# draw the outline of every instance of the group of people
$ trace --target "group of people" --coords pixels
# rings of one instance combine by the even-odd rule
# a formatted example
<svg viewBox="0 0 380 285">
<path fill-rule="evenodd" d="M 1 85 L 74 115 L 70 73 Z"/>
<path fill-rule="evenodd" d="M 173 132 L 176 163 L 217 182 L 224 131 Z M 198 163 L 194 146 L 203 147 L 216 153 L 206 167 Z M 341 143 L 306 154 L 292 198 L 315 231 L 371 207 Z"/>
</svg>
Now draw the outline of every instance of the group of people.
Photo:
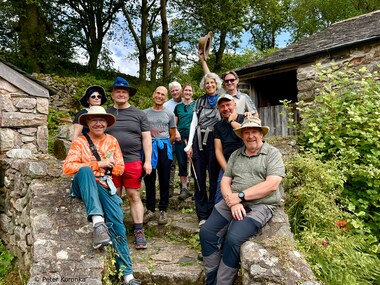
<svg viewBox="0 0 380 285">
<path fill-rule="evenodd" d="M 278 189 L 285 172 L 280 152 L 263 140 L 270 128 L 261 125 L 256 108 L 249 96 L 236 90 L 240 79 L 233 70 L 222 75 L 223 81 L 217 74 L 209 72 L 205 58 L 200 51 L 199 55 L 205 74 L 199 86 L 207 93 L 193 102 L 193 87 L 187 83 L 183 88 L 179 82 L 169 83 L 169 90 L 172 98 L 168 101 L 168 89 L 163 86 L 157 87 L 153 93 L 153 106 L 142 111 L 129 104 L 129 100 L 137 91 L 123 77 L 116 77 L 112 91 L 113 106 L 105 109 L 101 107 L 107 100 L 105 90 L 100 86 L 90 86 L 80 101 L 85 108 L 78 113 L 74 120 L 74 138 L 63 166 L 64 175 L 73 175 L 71 194 L 81 199 L 86 207 L 88 220 L 93 223 L 93 245 L 95 249 L 112 244 L 116 251 L 116 267 L 123 272 L 123 285 L 142 284 L 133 274 L 122 210 L 122 198 L 128 198 L 134 230 L 136 249 L 144 249 L 148 246 L 144 233 L 144 223 L 157 219 L 160 226 L 168 223 L 167 213 L 169 201 L 174 161 L 178 164 L 181 188 L 178 199 L 184 200 L 192 196 L 188 188 L 188 163 L 191 163 L 194 180 L 194 201 L 200 228 L 200 237 L 207 284 L 232 284 L 239 267 L 241 244 L 257 233 L 270 219 L 274 208 L 280 202 L 281 196 Z M 143 179 L 146 190 L 146 211 L 139 195 Z M 159 192 L 158 215 L 156 215 L 156 178 L 158 174 Z M 223 82 L 227 92 L 221 92 Z"/>
</svg>

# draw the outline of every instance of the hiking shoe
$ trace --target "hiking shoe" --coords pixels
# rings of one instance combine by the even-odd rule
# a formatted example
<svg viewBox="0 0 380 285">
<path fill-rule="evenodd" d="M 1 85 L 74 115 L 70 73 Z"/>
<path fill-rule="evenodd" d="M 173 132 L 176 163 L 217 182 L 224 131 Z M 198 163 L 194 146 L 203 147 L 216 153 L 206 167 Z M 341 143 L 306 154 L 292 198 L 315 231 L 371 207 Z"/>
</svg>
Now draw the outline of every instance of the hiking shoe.
<svg viewBox="0 0 380 285">
<path fill-rule="evenodd" d="M 147 242 L 145 238 L 144 231 L 145 230 L 134 230 L 135 240 L 135 248 L 138 249 L 146 249 L 147 247 Z"/>
<path fill-rule="evenodd" d="M 192 196 L 191 195 L 187 188 L 182 188 L 182 189 L 178 197 L 178 199 L 183 201 L 184 199 L 185 201 L 188 197 Z"/>
<path fill-rule="evenodd" d="M 133 279 L 128 282 L 124 281 L 123 284 L 124 285 L 139 285 L 141 284 L 141 280 L 137 279 L 133 278 L 135 279 Z"/>
<path fill-rule="evenodd" d="M 155 213 L 149 210 L 148 210 L 146 211 L 145 211 L 143 219 L 143 223 L 145 224 L 148 223 L 148 222 L 156 219 L 156 217 Z"/>
<path fill-rule="evenodd" d="M 110 245 L 113 243 L 112 242 L 109 235 L 107 226 L 106 225 L 104 222 L 98 222 L 100 223 L 96 223 L 93 228 L 93 248 L 96 249 L 97 249 L 104 246 Z"/>
<path fill-rule="evenodd" d="M 160 214 L 158 218 L 158 224 L 160 225 L 164 225 L 168 223 L 167 212 L 165 211 L 160 211 Z"/>
</svg>

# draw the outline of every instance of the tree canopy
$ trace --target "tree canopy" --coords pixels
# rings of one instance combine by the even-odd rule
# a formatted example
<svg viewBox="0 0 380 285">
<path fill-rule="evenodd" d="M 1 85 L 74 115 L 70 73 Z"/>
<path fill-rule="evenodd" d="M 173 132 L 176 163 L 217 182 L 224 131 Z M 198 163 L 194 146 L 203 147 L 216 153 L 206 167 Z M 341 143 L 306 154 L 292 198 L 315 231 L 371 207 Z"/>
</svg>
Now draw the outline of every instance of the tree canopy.
<svg viewBox="0 0 380 285">
<path fill-rule="evenodd" d="M 80 50 L 87 59 L 87 72 L 93 72 L 98 68 L 111 69 L 112 62 L 109 44 L 113 42 L 121 42 L 127 47 L 133 47 L 135 51 L 130 54 L 139 64 L 139 78 L 141 83 L 145 82 L 148 74 L 151 82 L 171 80 L 177 76 L 174 72 L 184 72 L 197 61 L 196 52 L 198 39 L 210 31 L 214 32 L 212 70 L 220 73 L 226 63 L 223 58 L 230 54 L 236 54 L 247 48 L 259 54 L 272 50 L 278 46 L 278 35 L 283 32 L 290 34 L 289 43 L 310 35 L 338 21 L 380 9 L 380 2 L 376 0 L 183 0 L 56 0 L 23 0 L 19 1 L 9 0 L 0 2 L 0 38 L 1 56 L 29 72 L 56 72 L 75 61 Z M 248 45 L 242 46 L 243 37 L 248 39 Z"/>
</svg>

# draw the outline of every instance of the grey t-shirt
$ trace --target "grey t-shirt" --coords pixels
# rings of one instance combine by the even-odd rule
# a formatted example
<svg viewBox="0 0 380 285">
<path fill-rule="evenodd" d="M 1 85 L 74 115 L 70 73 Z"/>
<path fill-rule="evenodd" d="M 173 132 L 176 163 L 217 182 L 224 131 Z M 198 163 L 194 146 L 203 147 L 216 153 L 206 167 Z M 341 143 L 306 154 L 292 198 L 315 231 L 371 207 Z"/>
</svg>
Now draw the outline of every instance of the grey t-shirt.
<svg viewBox="0 0 380 285">
<path fill-rule="evenodd" d="M 245 146 L 242 147 L 233 152 L 228 161 L 227 167 L 224 176 L 231 177 L 232 179 L 232 183 L 231 187 L 233 192 L 239 192 L 247 189 L 248 188 L 265 181 L 268 176 L 278 176 L 285 177 L 285 169 L 280 151 L 276 148 L 267 143 L 264 142 L 263 146 L 258 154 L 251 156 L 247 156 L 245 153 Z M 267 196 L 260 199 L 245 202 L 245 204 L 250 205 L 258 204 L 277 205 L 280 203 L 281 197 L 280 189 L 278 189 Z"/>
<path fill-rule="evenodd" d="M 158 135 L 154 136 L 152 133 L 152 138 L 163 139 L 171 138 L 170 137 L 169 129 L 171 128 L 175 128 L 176 126 L 174 114 L 169 110 L 165 108 L 162 110 L 157 111 L 152 109 L 153 108 L 149 108 L 144 110 L 144 112 L 146 115 L 150 123 L 150 129 L 151 131 L 156 130 L 158 130 Z"/>
<path fill-rule="evenodd" d="M 113 107 L 106 108 L 107 113 L 115 115 L 116 121 L 114 125 L 108 128 L 107 128 L 106 132 L 114 136 L 118 141 L 122 151 L 123 155 L 124 162 L 130 162 L 137 161 L 141 160 L 142 142 L 142 132 L 150 131 L 150 125 L 148 120 L 144 112 L 132 106 L 125 109 L 117 109 Z"/>
</svg>

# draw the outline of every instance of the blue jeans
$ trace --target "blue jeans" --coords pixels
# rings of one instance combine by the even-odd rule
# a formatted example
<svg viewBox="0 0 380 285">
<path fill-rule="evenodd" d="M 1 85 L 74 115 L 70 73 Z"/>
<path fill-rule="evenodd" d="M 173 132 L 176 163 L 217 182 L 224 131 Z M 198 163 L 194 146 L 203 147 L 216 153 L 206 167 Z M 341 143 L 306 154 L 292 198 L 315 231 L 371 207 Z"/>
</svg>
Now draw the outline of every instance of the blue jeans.
<svg viewBox="0 0 380 285">
<path fill-rule="evenodd" d="M 111 195 L 109 190 L 105 188 L 96 182 L 94 174 L 90 167 L 85 166 L 79 169 L 72 182 L 71 194 L 81 199 L 85 205 L 88 221 L 92 221 L 92 216 L 96 215 L 103 216 L 109 228 L 110 237 L 112 241 L 112 244 L 116 251 L 116 268 L 121 270 L 124 275 L 133 274 L 132 266 L 126 233 L 126 228 L 123 221 L 124 215 L 121 207 L 122 201 L 118 195 Z"/>
</svg>

